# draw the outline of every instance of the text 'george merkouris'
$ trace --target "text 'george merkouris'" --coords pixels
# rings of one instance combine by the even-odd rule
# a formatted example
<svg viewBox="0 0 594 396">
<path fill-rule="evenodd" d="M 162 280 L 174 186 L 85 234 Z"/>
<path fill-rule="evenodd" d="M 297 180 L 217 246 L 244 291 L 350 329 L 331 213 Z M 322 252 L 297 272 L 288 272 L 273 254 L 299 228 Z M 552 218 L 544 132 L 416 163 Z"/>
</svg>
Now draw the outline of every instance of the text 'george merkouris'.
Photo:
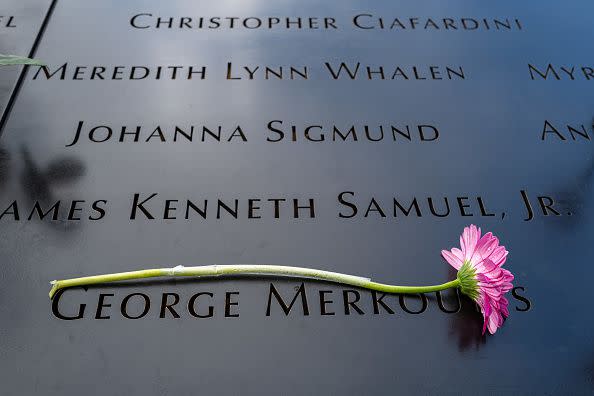
<svg viewBox="0 0 594 396">
<path fill-rule="evenodd" d="M 332 80 L 370 80 L 415 81 L 464 80 L 468 78 L 465 69 L 459 65 L 442 65 L 368 64 L 354 61 L 352 62 L 324 62 L 316 66 L 300 65 L 245 65 L 229 62 L 216 68 L 202 65 L 76 65 L 65 63 L 60 65 L 40 66 L 33 75 L 33 80 L 56 80 L 95 81 L 118 80 L 136 81 L 149 80 L 201 80 L 212 79 L 233 81 L 250 80 L 302 80 L 326 78 Z"/>
</svg>

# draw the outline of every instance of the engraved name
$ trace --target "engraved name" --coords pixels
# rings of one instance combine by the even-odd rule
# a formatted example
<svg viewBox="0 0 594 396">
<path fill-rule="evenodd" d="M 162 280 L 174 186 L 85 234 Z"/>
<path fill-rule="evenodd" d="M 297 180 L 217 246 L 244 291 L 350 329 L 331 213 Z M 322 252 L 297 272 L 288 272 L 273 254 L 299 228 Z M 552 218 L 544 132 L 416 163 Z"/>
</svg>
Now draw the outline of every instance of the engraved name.
<svg viewBox="0 0 594 396">
<path fill-rule="evenodd" d="M 462 65 L 399 65 L 365 64 L 361 62 L 325 62 L 314 67 L 305 65 L 242 65 L 231 62 L 227 62 L 224 67 L 218 68 L 214 78 L 236 82 L 240 80 L 309 80 L 315 73 L 317 78 L 325 78 L 333 80 L 367 80 L 418 81 L 427 80 L 431 81 L 446 80 L 467 80 L 467 74 Z M 189 65 L 158 65 L 148 66 L 144 65 L 118 66 L 96 65 L 72 65 L 65 63 L 57 67 L 47 66 L 40 66 L 33 76 L 33 80 L 64 80 L 83 81 L 126 80 L 131 81 L 154 80 L 207 80 L 207 66 Z"/>
<path fill-rule="evenodd" d="M 291 142 L 325 143 L 338 142 L 412 142 L 427 143 L 437 141 L 441 135 L 437 126 L 429 124 L 383 124 L 333 125 L 324 124 L 294 125 L 282 120 L 272 120 L 252 134 L 258 137 L 262 141 L 270 143 Z M 245 128 L 238 125 L 194 125 L 190 124 L 166 126 L 156 125 L 151 126 L 145 125 L 118 126 L 106 125 L 86 125 L 85 121 L 80 120 L 77 125 L 74 132 L 74 136 L 65 147 L 70 147 L 81 144 L 81 141 L 92 143 L 182 143 L 202 142 L 221 143 L 244 143 L 248 141 L 248 134 Z"/>
<path fill-rule="evenodd" d="M 519 31 L 523 29 L 521 21 L 517 18 L 482 18 L 472 17 L 442 18 L 420 17 L 393 17 L 380 16 L 369 13 L 363 13 L 352 16 L 349 20 L 341 21 L 334 17 L 306 16 L 284 17 L 272 16 L 249 16 L 245 17 L 229 16 L 170 16 L 158 15 L 148 12 L 134 14 L 130 18 L 129 23 L 132 28 L 146 30 L 158 29 L 199 31 L 206 30 L 288 30 L 296 31 L 311 30 L 333 31 L 345 26 L 358 30 L 371 30 L 404 31 L 415 30 L 442 31 Z"/>
</svg>

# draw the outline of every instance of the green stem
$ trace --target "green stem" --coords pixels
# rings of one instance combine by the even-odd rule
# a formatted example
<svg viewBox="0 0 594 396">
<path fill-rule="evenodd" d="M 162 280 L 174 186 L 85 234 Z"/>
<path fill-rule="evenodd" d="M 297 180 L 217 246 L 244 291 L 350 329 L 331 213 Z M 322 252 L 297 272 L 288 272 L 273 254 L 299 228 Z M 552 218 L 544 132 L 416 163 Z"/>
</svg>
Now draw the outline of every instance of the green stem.
<svg viewBox="0 0 594 396">
<path fill-rule="evenodd" d="M 211 265 L 207 266 L 183 267 L 152 269 L 84 277 L 52 281 L 52 287 L 49 294 L 51 300 L 57 291 L 64 288 L 136 279 L 170 276 L 192 276 L 197 277 L 208 276 L 251 275 L 258 274 L 318 279 L 344 284 L 387 293 L 401 293 L 412 294 L 438 291 L 460 286 L 458 279 L 440 285 L 426 286 L 400 286 L 378 283 L 362 277 L 308 268 L 273 265 Z"/>
</svg>

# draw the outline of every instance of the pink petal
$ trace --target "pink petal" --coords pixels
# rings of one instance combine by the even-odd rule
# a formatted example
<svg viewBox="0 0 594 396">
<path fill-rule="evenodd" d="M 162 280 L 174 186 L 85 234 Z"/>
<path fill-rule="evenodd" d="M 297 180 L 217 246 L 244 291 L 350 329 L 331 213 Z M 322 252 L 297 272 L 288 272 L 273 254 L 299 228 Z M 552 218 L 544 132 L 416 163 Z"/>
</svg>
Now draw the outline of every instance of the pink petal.
<svg viewBox="0 0 594 396">
<path fill-rule="evenodd" d="M 480 308 L 483 315 L 484 321 L 482 332 L 484 335 L 487 325 L 488 318 L 491 314 L 491 308 L 489 300 L 489 297 L 485 295 L 481 295 L 479 298 L 478 303 Z"/>
<path fill-rule="evenodd" d="M 493 237 L 491 233 L 487 233 L 477 241 L 475 248 L 472 254 L 468 260 L 472 266 L 476 266 L 479 263 L 485 258 L 489 256 L 491 252 L 496 246 L 496 238 Z M 480 228 L 478 231 L 478 237 L 480 237 Z"/>
<path fill-rule="evenodd" d="M 505 263 L 508 252 L 505 248 L 504 246 L 500 246 L 496 247 L 488 258 L 492 260 L 496 265 L 501 266 Z"/>
<path fill-rule="evenodd" d="M 461 242 L 462 252 L 464 252 L 464 261 L 470 261 L 476 249 L 477 243 L 480 237 L 480 230 L 475 225 L 471 225 L 465 228 L 461 237 Z"/>
<path fill-rule="evenodd" d="M 454 250 L 458 250 L 456 249 L 452 249 L 452 252 L 446 250 L 442 250 L 441 253 L 443 258 L 453 267 L 457 270 L 459 270 L 463 264 L 462 260 L 459 256 L 454 253 Z"/>
<path fill-rule="evenodd" d="M 493 250 L 498 245 L 498 241 L 490 231 L 480 238 L 477 244 L 477 250 L 482 257 L 489 257 Z"/>
<path fill-rule="evenodd" d="M 501 276 L 502 272 L 501 268 L 488 259 L 486 259 L 479 263 L 475 267 L 477 273 L 485 275 L 490 278 L 497 278 Z"/>
<path fill-rule="evenodd" d="M 488 319 L 488 323 L 487 326 L 490 333 L 491 334 L 495 334 L 498 328 L 499 327 L 500 327 L 502 323 L 498 319 L 498 315 L 495 311 Z"/>
<path fill-rule="evenodd" d="M 489 296 L 489 298 L 494 300 L 498 300 L 500 299 L 502 295 L 501 291 L 497 287 L 487 286 L 483 284 L 480 288 L 482 290 L 485 295 Z"/>
<path fill-rule="evenodd" d="M 502 269 L 503 274 L 506 282 L 510 282 L 514 279 L 514 275 L 509 271 L 506 269 Z"/>
<path fill-rule="evenodd" d="M 509 316 L 508 305 L 508 300 L 504 297 L 502 297 L 500 301 L 500 310 L 504 317 L 508 317 Z"/>
<path fill-rule="evenodd" d="M 460 249 L 456 248 L 452 248 L 451 251 L 452 255 L 453 253 L 462 263 L 464 260 L 464 255 L 462 251 Z"/>
</svg>

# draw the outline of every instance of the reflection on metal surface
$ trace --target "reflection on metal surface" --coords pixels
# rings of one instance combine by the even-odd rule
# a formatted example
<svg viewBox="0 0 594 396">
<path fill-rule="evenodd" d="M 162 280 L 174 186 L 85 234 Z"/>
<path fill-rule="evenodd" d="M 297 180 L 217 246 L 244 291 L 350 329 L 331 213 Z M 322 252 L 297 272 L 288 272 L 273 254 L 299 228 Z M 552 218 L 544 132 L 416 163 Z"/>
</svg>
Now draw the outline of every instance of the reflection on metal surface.
<svg viewBox="0 0 594 396">
<path fill-rule="evenodd" d="M 444 301 L 448 306 L 455 305 L 451 300 L 457 300 L 459 310 L 456 315 L 452 315 L 450 321 L 449 337 L 458 344 L 458 350 L 462 353 L 470 349 L 478 350 L 486 341 L 486 336 L 481 334 L 482 322 L 480 310 L 477 305 L 468 298 L 462 295 L 456 289 L 455 293 L 444 293 Z M 452 268 L 448 268 L 449 276 L 456 276 L 456 271 Z"/>
<path fill-rule="evenodd" d="M 45 173 L 46 176 L 49 181 L 55 184 L 69 183 L 73 182 L 85 175 L 85 168 L 83 162 L 73 157 L 62 157 L 58 159 L 51 161 L 47 166 Z"/>
<path fill-rule="evenodd" d="M 591 195 L 594 171 L 594 145 L 592 145 L 593 149 L 590 153 L 589 158 L 582 170 L 574 176 L 568 177 L 570 184 L 564 186 L 559 188 L 557 194 L 560 203 L 567 211 L 571 213 L 571 216 L 563 216 L 563 220 L 560 224 L 570 227 L 574 227 L 583 222 L 584 216 L 588 210 L 593 206 L 592 202 L 587 202 L 588 199 L 591 199 Z M 592 125 L 594 128 L 594 118 L 592 118 Z"/>
<path fill-rule="evenodd" d="M 465 298 L 460 312 L 455 315 L 452 315 L 451 324 L 450 335 L 453 340 L 457 340 L 457 344 L 460 352 L 464 352 L 471 348 L 477 350 L 486 343 L 487 337 L 481 334 L 482 321 L 480 311 L 470 300 Z"/>
<path fill-rule="evenodd" d="M 6 182 L 7 182 L 10 176 L 11 165 L 10 162 L 11 158 L 9 153 L 7 150 L 0 146 L 0 191 L 4 186 Z"/>
<path fill-rule="evenodd" d="M 21 178 L 21 186 L 28 200 L 32 204 L 38 202 L 42 207 L 54 205 L 58 199 L 54 191 L 55 185 L 66 183 L 70 183 L 75 181 L 84 175 L 85 171 L 85 167 L 81 161 L 72 157 L 61 157 L 52 161 L 46 168 L 42 168 L 36 163 L 28 149 L 23 145 L 21 148 L 21 154 L 24 166 Z M 42 222 L 60 230 L 70 231 L 77 228 L 78 223 L 66 221 L 65 213 L 60 212 L 58 220 L 44 221 Z"/>
</svg>

